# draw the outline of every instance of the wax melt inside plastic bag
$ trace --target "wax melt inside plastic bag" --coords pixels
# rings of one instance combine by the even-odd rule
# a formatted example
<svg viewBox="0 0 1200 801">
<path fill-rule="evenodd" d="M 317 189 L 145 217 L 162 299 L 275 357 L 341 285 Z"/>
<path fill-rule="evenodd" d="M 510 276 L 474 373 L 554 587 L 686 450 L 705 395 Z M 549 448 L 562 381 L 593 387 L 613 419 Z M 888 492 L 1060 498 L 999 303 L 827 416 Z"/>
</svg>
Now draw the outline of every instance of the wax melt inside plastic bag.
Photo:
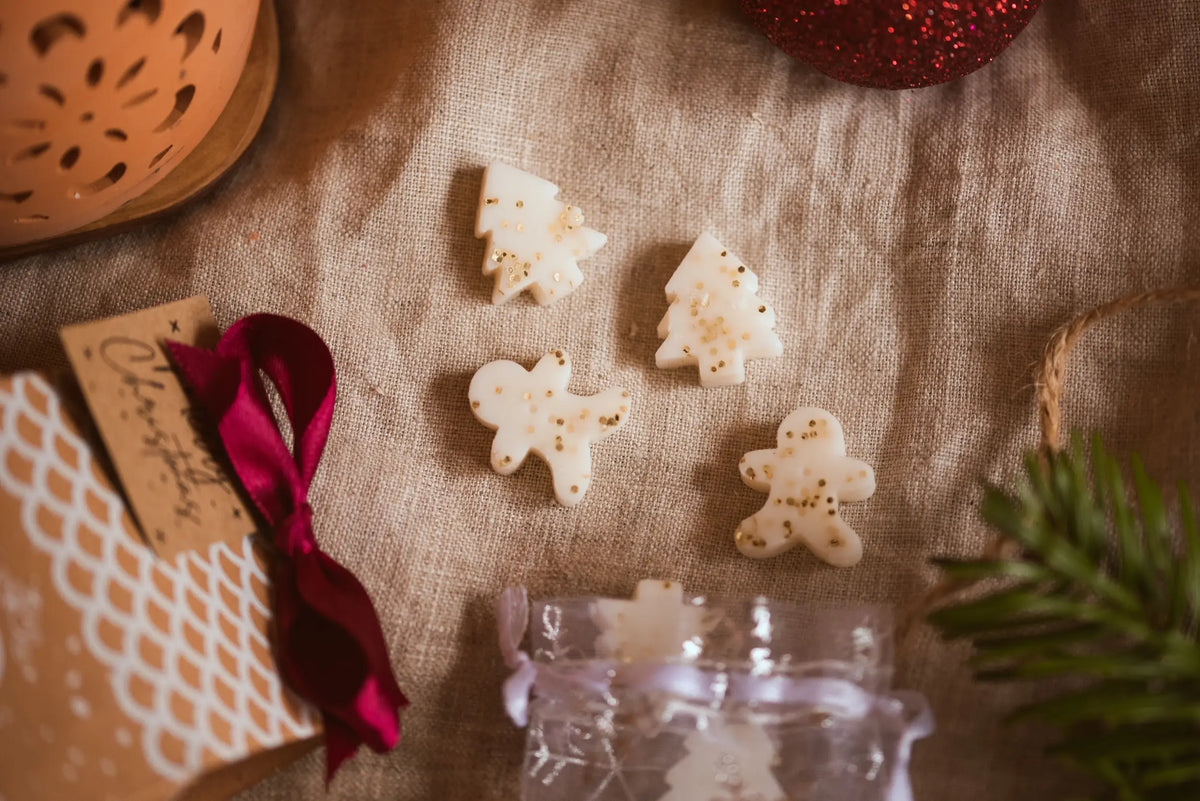
<svg viewBox="0 0 1200 801">
<path fill-rule="evenodd" d="M 881 607 L 805 607 L 766 600 L 721 601 L 686 595 L 673 582 L 643 582 L 632 601 L 588 597 L 528 602 L 522 589 L 510 589 L 500 600 L 502 645 L 514 673 L 506 685 L 506 702 L 515 720 L 529 723 L 522 782 L 522 801 L 908 801 L 911 797 L 907 767 L 912 742 L 933 730 L 925 700 L 913 693 L 892 693 L 891 612 Z M 527 621 L 529 652 L 517 650 Z"/>
</svg>

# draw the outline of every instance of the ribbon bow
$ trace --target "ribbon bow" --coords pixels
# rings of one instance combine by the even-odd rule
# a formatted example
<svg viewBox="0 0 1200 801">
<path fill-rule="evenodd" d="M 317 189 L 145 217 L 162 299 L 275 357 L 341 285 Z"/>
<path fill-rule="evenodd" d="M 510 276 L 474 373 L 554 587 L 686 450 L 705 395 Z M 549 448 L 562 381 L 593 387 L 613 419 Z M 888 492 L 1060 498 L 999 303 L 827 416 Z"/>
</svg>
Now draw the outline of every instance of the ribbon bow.
<svg viewBox="0 0 1200 801">
<path fill-rule="evenodd" d="M 740 703 L 801 704 L 833 707 L 851 718 L 862 718 L 874 710 L 901 727 L 894 754 L 894 766 L 884 795 L 885 801 L 913 801 L 908 769 L 913 742 L 933 732 L 934 720 L 925 699 L 917 693 L 900 692 L 890 696 L 874 696 L 852 682 L 834 678 L 801 678 L 785 676 L 749 676 L 671 663 L 631 665 L 601 660 L 589 660 L 581 666 L 566 667 L 552 662 L 536 662 L 519 647 L 528 626 L 529 607 L 527 591 L 522 587 L 508 587 L 498 599 L 496 607 L 501 649 L 506 664 L 514 671 L 502 686 L 506 710 L 516 726 L 526 726 L 531 693 L 551 697 L 567 692 L 607 692 L 619 675 L 622 688 L 644 692 L 662 692 L 697 702 L 717 705 L 729 698 Z"/>
<path fill-rule="evenodd" d="M 166 344 L 200 405 L 217 421 L 219 434 L 233 468 L 255 506 L 273 530 L 273 540 L 281 556 L 273 568 L 273 584 L 276 661 L 287 687 L 321 711 L 326 738 L 326 781 L 330 781 L 340 765 L 364 742 L 378 753 L 395 747 L 400 737 L 399 709 L 408 704 L 394 677 L 378 617 L 366 591 L 352 573 L 319 549 L 314 536 L 307 494 L 327 438 L 335 401 L 335 371 L 330 351 L 318 335 L 302 323 L 280 316 L 259 313 L 239 320 L 226 331 L 213 353 L 171 341 Z M 287 450 L 257 371 L 262 370 L 277 388 L 293 432 L 294 452 Z"/>
</svg>

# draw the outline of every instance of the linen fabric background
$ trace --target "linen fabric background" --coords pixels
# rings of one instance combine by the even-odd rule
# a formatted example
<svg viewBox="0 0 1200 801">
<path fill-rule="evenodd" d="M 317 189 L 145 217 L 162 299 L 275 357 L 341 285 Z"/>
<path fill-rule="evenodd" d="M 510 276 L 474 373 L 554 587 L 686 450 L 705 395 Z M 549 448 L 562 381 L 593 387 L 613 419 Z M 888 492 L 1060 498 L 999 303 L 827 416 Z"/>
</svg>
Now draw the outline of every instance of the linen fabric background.
<svg viewBox="0 0 1200 801">
<path fill-rule="evenodd" d="M 358 574 L 376 601 L 400 681 L 412 700 L 400 749 L 383 757 L 365 751 L 340 771 L 331 799 L 515 799 L 524 736 L 503 717 L 492 601 L 506 584 L 524 583 L 534 595 L 629 594 L 640 577 L 676 577 L 692 591 L 795 601 L 907 603 L 936 579 L 930 556 L 975 554 L 990 536 L 976 515 L 983 480 L 1012 481 L 1022 452 L 1037 442 L 1032 370 L 1051 331 L 1077 312 L 1123 293 L 1195 280 L 1200 236 L 1200 9 L 1193 3 L 1049 0 L 1026 32 L 993 66 L 943 87 L 896 93 L 838 85 L 778 52 L 742 18 L 733 0 L 526 0 L 521 3 L 279 0 L 284 61 L 277 98 L 257 143 L 215 194 L 168 219 L 116 238 L 0 265 L 0 369 L 64 365 L 57 328 L 205 292 L 223 325 L 256 310 L 292 315 L 324 335 L 339 365 L 340 403 L 313 497 L 321 545 Z M 1117 452 L 1136 448 L 1161 480 L 1197 479 L 1197 327 L 1194 310 L 1140 311 L 1106 324 L 1086 338 L 1068 371 L 1067 425 L 1103 431 Z M 928 695 L 940 729 L 916 747 L 913 784 L 922 801 L 1056 798 L 1077 784 L 1073 775 L 1039 755 L 1048 733 L 999 725 L 1005 713 L 1038 689 L 973 684 L 965 650 L 921 628 L 902 651 L 897 683 Z M 742 485 L 736 463 L 743 452 L 773 445 L 778 422 L 797 405 L 823 405 L 843 421 L 851 454 L 876 466 L 876 496 L 844 511 L 864 539 L 865 557 L 855 569 L 828 568 L 802 549 L 762 563 L 741 557 L 731 539 L 736 525 L 766 498 Z M 634 394 L 630 424 L 594 449 L 595 484 L 575 510 L 553 504 L 548 470 L 535 460 L 507 479 L 489 469 L 490 432 L 473 419 L 466 397 L 472 371 L 497 357 L 532 363 L 556 346 L 573 355 L 575 393 L 622 385 Z M 761 296 L 775 306 L 784 357 L 750 364 L 744 386 L 702 390 L 694 369 L 666 372 L 653 367 L 666 281 L 701 230 L 713 233 L 761 276 Z M 483 166 L 498 158 L 556 182 L 610 243 L 584 264 L 584 286 L 548 310 L 523 298 L 494 308 L 473 225 Z M 242 796 L 247 801 L 322 796 L 321 754 L 313 754 Z"/>
</svg>

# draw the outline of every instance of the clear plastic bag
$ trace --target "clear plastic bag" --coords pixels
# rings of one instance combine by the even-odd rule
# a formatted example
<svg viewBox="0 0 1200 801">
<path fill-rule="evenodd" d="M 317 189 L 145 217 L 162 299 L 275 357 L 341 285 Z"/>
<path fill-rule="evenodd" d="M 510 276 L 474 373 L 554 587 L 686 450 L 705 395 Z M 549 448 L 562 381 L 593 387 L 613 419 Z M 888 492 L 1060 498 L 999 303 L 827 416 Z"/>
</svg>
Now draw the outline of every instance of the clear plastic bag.
<svg viewBox="0 0 1200 801">
<path fill-rule="evenodd" d="M 650 604 L 589 597 L 541 601 L 528 605 L 523 589 L 509 589 L 499 601 L 502 648 L 514 673 L 504 688 L 510 714 L 520 724 L 528 717 L 528 734 L 522 784 L 522 801 L 906 801 L 911 798 L 906 767 L 912 741 L 933 729 L 925 700 L 912 693 L 891 693 L 892 648 L 890 611 L 879 607 L 804 607 L 765 600 L 723 601 L 680 595 L 677 612 L 669 603 Z M 528 624 L 531 657 L 517 648 Z"/>
</svg>

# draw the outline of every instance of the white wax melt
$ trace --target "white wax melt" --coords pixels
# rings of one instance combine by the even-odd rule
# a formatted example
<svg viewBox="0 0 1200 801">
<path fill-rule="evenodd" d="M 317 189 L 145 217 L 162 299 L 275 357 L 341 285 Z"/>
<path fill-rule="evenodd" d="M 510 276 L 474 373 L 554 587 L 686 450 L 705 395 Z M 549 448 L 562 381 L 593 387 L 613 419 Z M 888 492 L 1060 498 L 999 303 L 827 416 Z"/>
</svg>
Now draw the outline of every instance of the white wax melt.
<svg viewBox="0 0 1200 801">
<path fill-rule="evenodd" d="M 781 356 L 783 347 L 774 332 L 775 318 L 773 309 L 757 296 L 758 280 L 755 274 L 735 255 L 709 234 L 702 234 L 668 282 L 666 292 L 670 306 L 658 327 L 658 335 L 665 340 L 656 353 L 656 366 L 666 369 L 698 364 L 700 383 L 706 387 L 734 385 L 745 381 L 745 360 Z"/>
<path fill-rule="evenodd" d="M 683 586 L 677 582 L 653 579 L 639 581 L 632 600 L 600 599 L 593 606 L 592 617 L 602 632 L 596 643 L 597 655 L 632 662 L 678 659 L 687 655 L 690 646 L 699 651 L 698 638 L 702 632 L 704 615 L 702 609 L 684 603 Z"/>
<path fill-rule="evenodd" d="M 572 369 L 565 351 L 557 350 L 545 355 L 530 372 L 513 361 L 501 360 L 486 364 L 475 373 L 469 388 L 471 408 L 480 422 L 497 431 L 492 444 L 491 463 L 496 472 L 506 476 L 516 471 L 530 452 L 544 460 L 551 470 L 556 500 L 566 506 L 574 506 L 582 499 L 592 480 L 590 445 L 612 434 L 627 422 L 630 405 L 629 392 L 616 388 L 591 396 L 578 396 L 566 391 Z"/>
<path fill-rule="evenodd" d="M 818 408 L 801 408 L 786 417 L 778 431 L 776 448 L 754 451 L 745 455 L 738 464 L 744 482 L 757 491 L 770 493 L 765 506 L 757 513 L 741 522 L 735 536 L 737 547 L 747 556 L 762 558 L 777 555 L 802 542 L 821 559 L 834 566 L 847 567 L 858 563 L 862 553 L 860 537 L 840 518 L 839 505 L 841 501 L 860 501 L 869 498 L 875 490 L 874 470 L 864 462 L 847 457 L 844 435 L 840 422 L 828 412 Z"/>
<path fill-rule="evenodd" d="M 671 664 L 692 661 L 702 654 L 705 635 L 714 624 L 702 607 L 685 602 L 682 583 L 646 578 L 639 582 L 631 600 L 599 599 L 593 603 L 592 618 L 601 632 L 596 641 L 596 656 L 627 662 Z M 702 730 L 689 732 L 682 743 L 686 753 L 664 776 L 669 788 L 661 801 L 694 801 L 711 797 L 714 783 L 730 793 L 729 799 L 783 801 L 785 795 L 773 775 L 771 768 L 778 755 L 765 730 L 757 725 L 727 723 L 714 714 Z"/>
<path fill-rule="evenodd" d="M 788 797 L 774 776 L 772 765 L 779 765 L 779 755 L 766 730 L 759 725 L 718 722 L 707 729 L 688 733 L 682 742 L 686 753 L 663 777 L 670 788 L 658 801 L 787 801 Z M 713 795 L 714 784 L 723 791 L 720 795 Z"/>
<path fill-rule="evenodd" d="M 502 163 L 494 162 L 485 171 L 475 236 L 488 238 L 483 267 L 484 275 L 494 275 L 493 303 L 500 305 L 527 288 L 539 304 L 546 306 L 575 290 L 584 280 L 577 261 L 590 256 L 607 242 L 605 235 L 583 225 L 583 213 L 579 208 L 555 200 L 560 188 L 544 179 Z"/>
</svg>

